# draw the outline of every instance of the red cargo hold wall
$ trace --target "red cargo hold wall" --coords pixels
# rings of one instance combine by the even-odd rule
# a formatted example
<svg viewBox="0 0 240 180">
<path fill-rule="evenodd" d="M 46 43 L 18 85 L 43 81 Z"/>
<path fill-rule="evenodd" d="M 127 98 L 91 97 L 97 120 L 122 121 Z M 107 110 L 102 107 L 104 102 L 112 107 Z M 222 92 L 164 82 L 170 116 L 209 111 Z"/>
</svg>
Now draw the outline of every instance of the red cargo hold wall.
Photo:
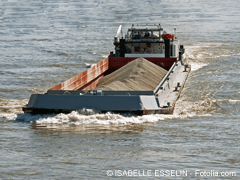
<svg viewBox="0 0 240 180">
<path fill-rule="evenodd" d="M 96 88 L 100 79 L 105 75 L 109 74 L 125 65 L 129 62 L 137 58 L 135 57 L 107 57 L 106 59 L 100 62 L 92 67 L 64 82 L 48 90 L 90 90 Z M 172 65 L 177 59 L 178 58 L 144 58 L 155 64 L 162 67 L 167 70 L 169 70 Z"/>
</svg>

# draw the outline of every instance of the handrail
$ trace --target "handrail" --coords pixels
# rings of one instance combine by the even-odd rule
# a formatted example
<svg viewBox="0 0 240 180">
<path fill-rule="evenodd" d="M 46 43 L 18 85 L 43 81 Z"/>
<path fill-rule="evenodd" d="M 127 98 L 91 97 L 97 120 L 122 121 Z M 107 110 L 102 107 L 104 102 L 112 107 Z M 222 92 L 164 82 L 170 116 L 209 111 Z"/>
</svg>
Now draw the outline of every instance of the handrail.
<svg viewBox="0 0 240 180">
<path fill-rule="evenodd" d="M 156 94 L 163 85 L 172 72 L 175 67 L 177 63 L 178 62 L 174 62 L 171 68 L 169 69 L 168 73 L 167 73 L 159 84 L 154 91 L 155 96 Z"/>
<path fill-rule="evenodd" d="M 159 24 L 161 23 L 157 24 L 153 23 L 155 24 L 142 23 L 138 23 L 136 24 L 132 24 L 132 29 L 135 25 L 138 26 L 157 26 L 160 30 L 161 28 L 161 24 Z"/>
</svg>

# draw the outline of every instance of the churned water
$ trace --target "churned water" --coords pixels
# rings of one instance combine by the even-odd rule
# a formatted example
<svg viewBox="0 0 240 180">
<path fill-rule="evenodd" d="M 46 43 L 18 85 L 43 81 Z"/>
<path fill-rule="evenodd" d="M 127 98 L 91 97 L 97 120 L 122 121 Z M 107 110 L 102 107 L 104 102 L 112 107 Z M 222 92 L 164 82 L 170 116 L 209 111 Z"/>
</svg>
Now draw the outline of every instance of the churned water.
<svg viewBox="0 0 240 180">
<path fill-rule="evenodd" d="M 172 0 L 168 1 L 156 0 L 141 1 L 133 0 L 103 1 L 43 0 L 0 0 L 0 156 L 0 179 L 109 179 L 113 178 L 158 179 L 240 179 L 240 142 L 239 138 L 240 122 L 240 44 L 240 3 L 236 0 L 225 1 L 221 0 Z M 191 64 L 192 69 L 173 115 L 155 115 L 133 116 L 129 114 L 113 114 L 109 112 L 105 114 L 85 109 L 67 114 L 35 115 L 23 114 L 21 107 L 27 103 L 31 93 L 45 93 L 48 89 L 81 72 L 86 69 L 85 63 L 94 64 L 104 59 L 114 48 L 113 39 L 119 25 L 123 25 L 124 32 L 134 23 L 160 23 L 166 32 L 173 33 L 176 27 L 176 35 L 186 47 L 185 59 Z"/>
</svg>

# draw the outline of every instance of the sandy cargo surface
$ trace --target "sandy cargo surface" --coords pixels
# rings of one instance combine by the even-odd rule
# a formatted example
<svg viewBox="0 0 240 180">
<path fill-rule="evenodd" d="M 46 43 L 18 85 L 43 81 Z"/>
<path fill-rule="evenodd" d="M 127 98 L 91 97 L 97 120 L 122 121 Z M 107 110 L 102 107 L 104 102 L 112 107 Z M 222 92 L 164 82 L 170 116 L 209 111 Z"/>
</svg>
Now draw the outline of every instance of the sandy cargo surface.
<svg viewBox="0 0 240 180">
<path fill-rule="evenodd" d="M 98 87 L 95 89 L 99 90 L 126 91 L 153 91 L 157 86 L 163 78 L 167 72 L 168 71 L 159 66 L 143 58 L 137 58 L 126 65 L 117 70 L 110 74 L 100 79 Z"/>
</svg>

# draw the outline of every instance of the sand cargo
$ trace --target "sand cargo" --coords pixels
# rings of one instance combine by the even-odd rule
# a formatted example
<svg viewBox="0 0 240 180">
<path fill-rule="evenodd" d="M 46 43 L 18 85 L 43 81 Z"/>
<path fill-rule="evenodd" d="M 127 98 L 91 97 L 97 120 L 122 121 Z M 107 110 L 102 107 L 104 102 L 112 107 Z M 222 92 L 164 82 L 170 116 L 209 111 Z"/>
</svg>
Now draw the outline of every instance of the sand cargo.
<svg viewBox="0 0 240 180">
<path fill-rule="evenodd" d="M 109 111 L 118 112 L 130 112 L 138 114 L 145 114 L 158 113 L 173 114 L 175 104 L 180 95 L 182 89 L 187 78 L 191 68 L 188 64 L 184 63 L 183 57 L 184 51 L 184 47 L 174 34 L 168 34 L 162 29 L 160 24 L 156 25 L 133 25 L 128 30 L 124 38 L 122 32 L 122 26 L 120 25 L 114 38 L 115 52 L 111 52 L 109 56 L 104 60 L 93 66 L 81 73 L 50 89 L 44 94 L 32 94 L 27 105 L 23 109 L 24 112 L 37 113 L 51 113 L 68 112 L 85 108 L 90 109 L 99 110 L 103 112 Z"/>
</svg>

